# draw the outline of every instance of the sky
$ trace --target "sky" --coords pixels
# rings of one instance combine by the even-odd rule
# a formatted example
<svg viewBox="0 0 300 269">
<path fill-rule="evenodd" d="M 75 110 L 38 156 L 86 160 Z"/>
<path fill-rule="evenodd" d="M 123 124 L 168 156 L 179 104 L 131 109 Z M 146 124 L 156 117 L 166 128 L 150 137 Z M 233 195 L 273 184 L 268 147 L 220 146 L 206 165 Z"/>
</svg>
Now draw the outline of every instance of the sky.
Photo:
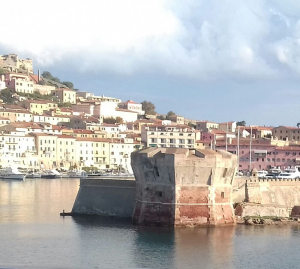
<svg viewBox="0 0 300 269">
<path fill-rule="evenodd" d="M 220 122 L 245 120 L 247 124 L 271 126 L 286 125 L 295 126 L 300 120 L 300 1 L 292 0 L 221 0 L 106 0 L 91 1 L 65 0 L 40 1 L 36 0 L 12 0 L 1 3 L 2 11 L 1 17 L 2 25 L 0 35 L 0 54 L 16 53 L 21 58 L 32 58 L 35 70 L 48 71 L 62 80 L 73 82 L 79 90 L 138 102 L 146 100 L 155 104 L 157 113 L 166 113 L 171 110 L 187 118 Z"/>
</svg>

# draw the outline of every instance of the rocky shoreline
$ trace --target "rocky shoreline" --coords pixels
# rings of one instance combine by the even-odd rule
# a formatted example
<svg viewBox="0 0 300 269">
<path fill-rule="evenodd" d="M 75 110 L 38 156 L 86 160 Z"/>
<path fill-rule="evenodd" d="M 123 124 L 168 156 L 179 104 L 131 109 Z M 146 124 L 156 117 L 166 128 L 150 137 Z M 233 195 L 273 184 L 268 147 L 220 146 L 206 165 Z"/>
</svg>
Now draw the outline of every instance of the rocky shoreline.
<svg viewBox="0 0 300 269">
<path fill-rule="evenodd" d="M 293 224 L 300 224 L 300 218 L 287 218 L 269 217 L 271 218 L 263 217 L 245 217 L 243 218 L 237 218 L 237 224 L 252 225 L 261 225 L 259 226 L 266 225 L 274 225 Z"/>
</svg>

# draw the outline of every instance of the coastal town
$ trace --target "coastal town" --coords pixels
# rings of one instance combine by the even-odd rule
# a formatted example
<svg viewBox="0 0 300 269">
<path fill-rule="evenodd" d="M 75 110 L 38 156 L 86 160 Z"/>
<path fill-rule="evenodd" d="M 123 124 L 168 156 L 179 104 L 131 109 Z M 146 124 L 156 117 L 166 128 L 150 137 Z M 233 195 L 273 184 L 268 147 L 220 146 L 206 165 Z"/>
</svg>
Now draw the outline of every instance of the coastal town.
<svg viewBox="0 0 300 269">
<path fill-rule="evenodd" d="M 256 126 L 247 126 L 244 121 L 239 122 L 235 121 L 220 123 L 205 120 L 187 119 L 171 111 L 166 115 L 156 113 L 154 104 L 146 101 L 139 103 L 132 100 L 122 100 L 116 97 L 98 96 L 91 92 L 81 91 L 73 88 L 73 84 L 69 82 L 62 82 L 47 71 L 34 73 L 32 59 L 20 59 L 16 54 L 0 55 L 0 88 L 1 92 L 0 119 L 0 167 L 15 166 L 19 168 L 69 170 L 79 169 L 92 170 L 123 170 L 131 173 L 131 152 L 147 147 L 164 147 L 206 149 L 222 149 L 238 155 L 238 164 L 239 170 L 245 172 L 253 169 L 266 170 L 272 167 L 287 168 L 300 164 L 300 128 L 283 126 L 274 127 Z"/>
</svg>

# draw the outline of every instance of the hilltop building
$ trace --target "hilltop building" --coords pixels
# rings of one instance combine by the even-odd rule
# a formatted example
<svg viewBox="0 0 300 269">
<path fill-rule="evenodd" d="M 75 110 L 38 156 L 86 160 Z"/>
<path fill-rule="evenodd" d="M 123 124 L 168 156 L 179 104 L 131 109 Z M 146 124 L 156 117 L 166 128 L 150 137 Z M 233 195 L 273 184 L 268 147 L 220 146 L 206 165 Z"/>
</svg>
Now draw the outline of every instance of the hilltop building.
<svg viewBox="0 0 300 269">
<path fill-rule="evenodd" d="M 33 63 L 32 59 L 26 58 L 28 59 L 19 59 L 19 57 L 15 54 L 9 54 L 7 55 L 0 55 L 0 68 L 6 69 L 7 70 L 11 72 L 26 72 L 33 73 Z"/>
</svg>

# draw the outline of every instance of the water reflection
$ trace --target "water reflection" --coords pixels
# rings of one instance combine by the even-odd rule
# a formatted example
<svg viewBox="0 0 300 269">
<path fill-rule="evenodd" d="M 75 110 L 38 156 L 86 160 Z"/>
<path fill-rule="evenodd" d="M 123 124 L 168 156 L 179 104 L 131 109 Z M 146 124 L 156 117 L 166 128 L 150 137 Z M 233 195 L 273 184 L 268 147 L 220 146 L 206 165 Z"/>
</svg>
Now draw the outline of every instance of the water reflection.
<svg viewBox="0 0 300 269">
<path fill-rule="evenodd" d="M 146 268 L 178 268 L 182 269 L 219 268 L 298 268 L 298 249 L 300 234 L 300 225 L 262 226 L 235 226 L 212 228 L 179 228 L 175 229 L 160 227 L 138 227 L 133 225 L 130 220 L 125 220 L 87 216 L 83 217 L 60 217 L 59 213 L 64 209 L 68 212 L 72 208 L 79 186 L 79 180 L 71 179 L 56 179 L 52 180 L 32 179 L 24 182 L 18 181 L 0 181 L 0 267 L 13 268 Z"/>
<path fill-rule="evenodd" d="M 73 204 L 79 188 L 79 179 L 56 179 L 52 180 L 42 179 L 26 179 L 26 181 L 10 180 L 0 180 L 0 211 L 1 209 L 0 220 L 2 223 L 7 222 L 12 223 L 51 222 L 56 222 L 57 216 L 63 209 L 67 210 L 71 210 Z"/>
</svg>

